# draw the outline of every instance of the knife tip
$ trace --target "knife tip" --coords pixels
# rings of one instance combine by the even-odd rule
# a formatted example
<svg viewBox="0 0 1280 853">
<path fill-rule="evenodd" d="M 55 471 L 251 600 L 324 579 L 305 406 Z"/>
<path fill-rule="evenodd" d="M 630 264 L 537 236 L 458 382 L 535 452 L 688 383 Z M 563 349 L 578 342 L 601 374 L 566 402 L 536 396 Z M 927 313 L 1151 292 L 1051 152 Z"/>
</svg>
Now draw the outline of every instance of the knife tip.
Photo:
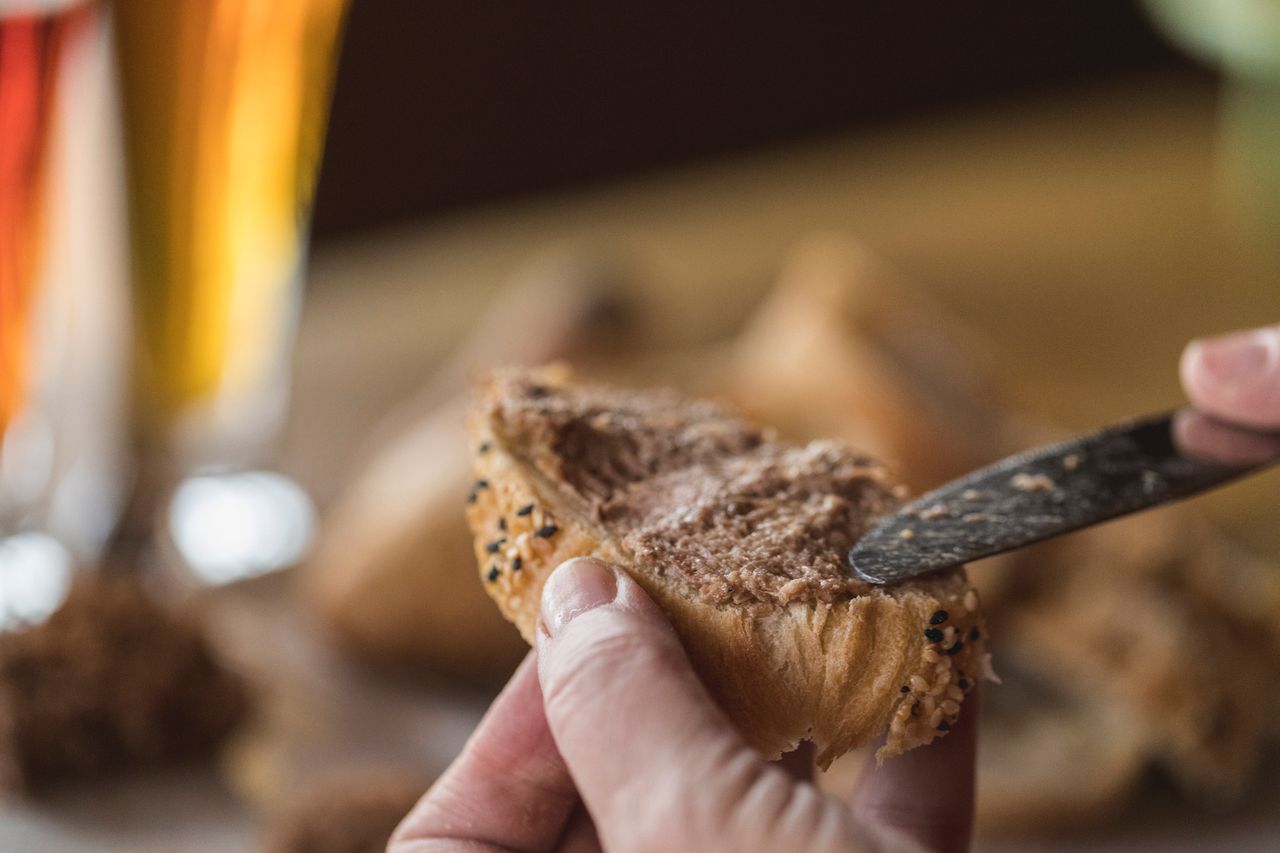
<svg viewBox="0 0 1280 853">
<path fill-rule="evenodd" d="M 874 560 L 868 558 L 866 554 L 862 549 L 856 547 L 847 554 L 846 563 L 850 573 L 856 579 L 875 586 L 882 586 L 889 582 L 887 578 L 881 577 L 875 573 Z"/>
</svg>

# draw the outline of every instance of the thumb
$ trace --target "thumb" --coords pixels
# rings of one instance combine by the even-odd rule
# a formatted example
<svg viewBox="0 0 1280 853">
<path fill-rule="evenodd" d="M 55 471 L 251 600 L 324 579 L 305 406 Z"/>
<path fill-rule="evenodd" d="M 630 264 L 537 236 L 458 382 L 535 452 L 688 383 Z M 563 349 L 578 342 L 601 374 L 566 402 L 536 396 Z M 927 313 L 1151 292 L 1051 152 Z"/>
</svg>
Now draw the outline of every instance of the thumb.
<svg viewBox="0 0 1280 853">
<path fill-rule="evenodd" d="M 608 850 L 810 849 L 850 838 L 850 815 L 811 786 L 768 764 L 743 741 L 697 679 L 675 633 L 653 601 L 626 574 L 594 559 L 571 560 L 552 573 L 544 588 L 538 642 L 539 672 L 549 727 L 605 846 Z"/>
<path fill-rule="evenodd" d="M 1194 341 L 1188 345 L 1182 356 L 1181 371 L 1185 391 L 1197 409 L 1216 418 L 1261 428 L 1280 428 L 1280 325 L 1267 327 Z"/>
</svg>

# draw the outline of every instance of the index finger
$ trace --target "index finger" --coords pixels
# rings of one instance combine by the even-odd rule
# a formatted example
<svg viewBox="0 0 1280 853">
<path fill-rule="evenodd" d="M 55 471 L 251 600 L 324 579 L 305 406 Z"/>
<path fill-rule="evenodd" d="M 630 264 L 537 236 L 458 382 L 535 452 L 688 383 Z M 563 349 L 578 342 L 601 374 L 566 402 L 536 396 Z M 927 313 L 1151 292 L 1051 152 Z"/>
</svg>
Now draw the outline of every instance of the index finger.
<svg viewBox="0 0 1280 853">
<path fill-rule="evenodd" d="M 933 851 L 964 851 L 969 849 L 973 830 L 976 733 L 980 691 L 974 691 L 966 701 L 956 724 L 945 737 L 884 761 L 880 767 L 870 760 L 853 794 L 851 805 L 857 815 L 869 823 L 906 837 Z"/>
<path fill-rule="evenodd" d="M 461 754 L 399 825 L 388 846 L 389 853 L 409 853 L 438 847 L 538 851 L 556 847 L 580 799 L 547 727 L 534 653 L 530 652 L 467 743 Z"/>
</svg>

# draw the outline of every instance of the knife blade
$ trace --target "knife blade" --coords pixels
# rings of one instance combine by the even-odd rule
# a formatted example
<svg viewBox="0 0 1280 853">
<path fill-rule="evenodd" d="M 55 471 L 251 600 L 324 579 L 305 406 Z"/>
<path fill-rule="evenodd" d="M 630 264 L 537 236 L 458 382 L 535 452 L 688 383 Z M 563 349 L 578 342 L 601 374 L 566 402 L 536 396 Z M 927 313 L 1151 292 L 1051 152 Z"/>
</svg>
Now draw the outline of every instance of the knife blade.
<svg viewBox="0 0 1280 853">
<path fill-rule="evenodd" d="M 1280 435 L 1222 423 L 1189 408 L 1119 424 L 1084 436 L 1019 453 L 931 491 L 878 522 L 848 553 L 848 566 L 853 577 L 877 585 L 893 583 L 1007 551 L 1206 491 L 1280 462 Z"/>
</svg>

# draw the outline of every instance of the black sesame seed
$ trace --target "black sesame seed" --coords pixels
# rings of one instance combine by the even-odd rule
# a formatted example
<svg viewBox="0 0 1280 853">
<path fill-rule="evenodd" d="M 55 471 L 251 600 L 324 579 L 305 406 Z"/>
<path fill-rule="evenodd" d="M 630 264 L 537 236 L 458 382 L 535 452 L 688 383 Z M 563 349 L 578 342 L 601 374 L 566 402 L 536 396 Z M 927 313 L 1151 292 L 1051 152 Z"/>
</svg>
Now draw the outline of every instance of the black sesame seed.
<svg viewBox="0 0 1280 853">
<path fill-rule="evenodd" d="M 938 727 L 937 727 L 939 731 L 947 732 L 951 729 L 951 725 L 945 720 L 944 720 L 939 723 Z"/>
<path fill-rule="evenodd" d="M 920 711 L 920 707 L 919 702 L 915 702 L 912 706 L 911 711 L 911 716 L 919 716 Z"/>
<path fill-rule="evenodd" d="M 521 571 L 522 567 L 522 559 L 519 555 L 513 558 L 512 565 L 512 571 L 517 572 Z"/>
<path fill-rule="evenodd" d="M 491 448 L 491 443 L 488 441 L 484 441 L 479 445 L 478 450 L 479 453 L 482 454 L 488 453 Z"/>
<path fill-rule="evenodd" d="M 559 528 L 554 524 L 547 524 L 540 528 L 535 532 L 535 536 L 542 538 L 550 538 L 556 534 Z"/>
<path fill-rule="evenodd" d="M 489 482 L 485 479 L 482 478 L 475 481 L 474 487 L 476 491 L 484 490 L 489 487 Z"/>
<path fill-rule="evenodd" d="M 930 620 L 930 625 L 940 625 L 947 621 L 949 615 L 946 610 L 937 610 L 932 616 Z"/>
<path fill-rule="evenodd" d="M 500 570 L 496 565 L 492 565 L 489 570 L 486 577 L 489 582 L 494 582 L 500 577 Z"/>
<path fill-rule="evenodd" d="M 906 685 L 902 685 L 900 689 L 900 692 L 904 694 L 910 692 L 910 688 Z"/>
<path fill-rule="evenodd" d="M 517 516 L 525 517 L 531 514 L 535 508 L 534 504 L 530 503 L 519 508 L 516 512 Z"/>
<path fill-rule="evenodd" d="M 944 637 L 943 632 L 935 628 L 929 628 L 924 631 L 925 637 L 931 642 L 936 643 L 942 641 Z"/>
<path fill-rule="evenodd" d="M 549 395 L 550 391 L 547 387 L 539 385 L 532 385 L 527 389 L 527 393 L 530 398 L 537 399 L 545 397 Z"/>
<path fill-rule="evenodd" d="M 978 627 L 974 626 L 970 632 L 969 636 L 969 640 L 973 641 L 978 639 L 980 635 L 980 631 Z"/>
<path fill-rule="evenodd" d="M 491 554 L 496 553 L 506 541 L 505 537 L 501 538 L 498 538 L 486 544 L 486 551 Z"/>
<path fill-rule="evenodd" d="M 963 646 L 963 641 L 957 641 L 954 645 L 949 648 L 945 650 L 945 654 L 952 656 L 956 654 L 962 650 Z"/>
<path fill-rule="evenodd" d="M 498 529 L 503 532 L 507 532 L 507 522 L 505 517 L 499 517 L 498 524 Z"/>
<path fill-rule="evenodd" d="M 477 499 L 477 494 L 474 490 L 468 493 L 467 503 L 470 505 L 476 503 Z"/>
<path fill-rule="evenodd" d="M 969 684 L 968 680 L 964 678 L 960 678 L 957 683 L 961 690 L 968 690 Z"/>
</svg>

